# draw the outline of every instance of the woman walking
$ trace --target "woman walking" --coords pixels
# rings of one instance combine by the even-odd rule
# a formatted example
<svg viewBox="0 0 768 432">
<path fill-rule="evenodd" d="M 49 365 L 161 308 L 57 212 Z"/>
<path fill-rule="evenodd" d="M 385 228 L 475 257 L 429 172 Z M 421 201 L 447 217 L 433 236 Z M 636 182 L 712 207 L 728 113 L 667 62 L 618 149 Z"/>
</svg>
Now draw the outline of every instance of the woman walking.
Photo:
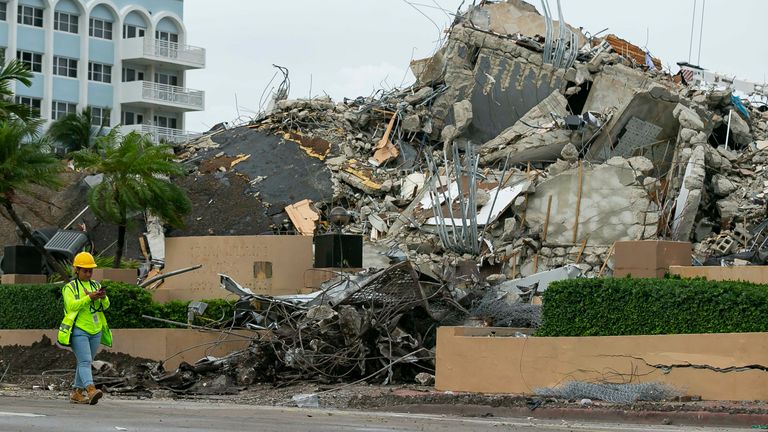
<svg viewBox="0 0 768 432">
<path fill-rule="evenodd" d="M 98 282 L 91 280 L 93 271 L 97 266 L 93 257 L 90 253 L 82 252 L 75 257 L 73 264 L 76 277 L 62 288 L 64 302 L 65 316 L 60 326 L 57 339 L 59 344 L 71 347 L 77 359 L 77 364 L 74 385 L 70 398 L 71 403 L 95 405 L 103 395 L 101 391 L 95 388 L 91 370 L 91 364 L 97 352 L 100 343 L 112 347 L 112 335 L 103 312 L 110 307 L 110 303 L 105 291 Z"/>
</svg>

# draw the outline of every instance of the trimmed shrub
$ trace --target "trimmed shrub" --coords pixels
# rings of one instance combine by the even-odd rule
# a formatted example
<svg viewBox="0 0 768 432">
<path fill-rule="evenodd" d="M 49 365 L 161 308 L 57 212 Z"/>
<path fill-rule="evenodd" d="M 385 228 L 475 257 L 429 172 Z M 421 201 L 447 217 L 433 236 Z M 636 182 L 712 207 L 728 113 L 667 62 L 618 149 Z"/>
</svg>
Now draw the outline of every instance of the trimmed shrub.
<svg viewBox="0 0 768 432">
<path fill-rule="evenodd" d="M 43 285 L 0 285 L 0 329 L 46 329 L 57 328 L 63 318 L 63 303 L 61 295 L 62 284 L 47 284 Z M 186 323 L 188 302 L 173 301 L 163 305 L 153 301 L 150 292 L 137 286 L 116 282 L 108 281 L 103 284 L 110 299 L 110 308 L 105 312 L 110 328 L 175 328 L 176 326 L 142 318 L 142 315 L 146 315 Z M 206 301 L 209 305 L 203 317 L 196 317 L 195 324 L 204 325 L 219 319 L 224 315 L 232 316 L 235 303 L 217 299 Z"/>
<path fill-rule="evenodd" d="M 741 282 L 718 282 L 701 279 L 661 279 L 596 278 L 559 281 L 550 285 L 543 295 L 543 324 L 536 334 L 540 336 L 591 336 L 761 332 L 768 332 L 768 286 Z"/>
</svg>

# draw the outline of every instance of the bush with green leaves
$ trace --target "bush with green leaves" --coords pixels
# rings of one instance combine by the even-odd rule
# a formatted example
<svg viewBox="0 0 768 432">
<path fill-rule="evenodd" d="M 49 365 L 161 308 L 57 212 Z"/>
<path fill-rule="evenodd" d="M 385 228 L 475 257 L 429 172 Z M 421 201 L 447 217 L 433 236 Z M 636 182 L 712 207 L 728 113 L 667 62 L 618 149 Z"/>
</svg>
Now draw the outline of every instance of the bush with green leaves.
<svg viewBox="0 0 768 432">
<path fill-rule="evenodd" d="M 63 302 L 61 296 L 62 284 L 46 284 L 42 285 L 3 285 L 0 291 L 0 329 L 46 329 L 57 328 L 63 318 Z M 143 318 L 142 315 L 146 315 L 186 323 L 188 302 L 175 301 L 164 304 L 154 302 L 150 292 L 138 286 L 116 282 L 106 281 L 104 286 L 110 299 L 111 307 L 105 312 L 110 328 L 173 328 L 177 326 Z M 217 299 L 204 301 L 209 305 L 203 317 L 196 317 L 194 324 L 205 325 L 217 320 L 232 317 L 235 303 Z"/>
<path fill-rule="evenodd" d="M 768 286 L 742 282 L 723 281 L 719 282 L 700 279 L 643 279 L 621 278 L 596 278 L 559 281 L 550 285 L 543 295 L 543 323 L 536 336 L 594 336 L 761 332 L 768 332 Z"/>
</svg>

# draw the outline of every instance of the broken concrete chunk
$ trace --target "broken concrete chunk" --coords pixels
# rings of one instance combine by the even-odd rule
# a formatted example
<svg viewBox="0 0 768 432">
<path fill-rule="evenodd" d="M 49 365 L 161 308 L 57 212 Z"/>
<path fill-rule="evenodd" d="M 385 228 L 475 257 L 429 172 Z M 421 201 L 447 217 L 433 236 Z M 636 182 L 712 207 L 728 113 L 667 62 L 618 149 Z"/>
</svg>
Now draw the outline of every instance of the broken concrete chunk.
<svg viewBox="0 0 768 432">
<path fill-rule="evenodd" d="M 571 162 L 577 161 L 579 157 L 579 150 L 571 143 L 567 143 L 563 148 L 560 155 L 565 160 Z"/>
<path fill-rule="evenodd" d="M 692 231 L 701 200 L 706 170 L 706 163 L 705 150 L 703 146 L 697 146 L 692 152 L 690 158 L 687 163 L 682 186 L 675 205 L 676 206 L 673 224 L 673 239 L 680 241 L 688 241 Z"/>
<path fill-rule="evenodd" d="M 633 169 L 640 172 L 644 175 L 648 175 L 654 170 L 654 166 L 652 162 L 647 158 L 643 156 L 634 156 L 636 157 L 629 158 L 628 162 Z"/>
<path fill-rule="evenodd" d="M 421 124 L 419 115 L 415 114 L 411 114 L 404 117 L 402 124 L 403 130 L 407 132 L 419 132 L 421 128 Z"/>
<path fill-rule="evenodd" d="M 434 385 L 435 381 L 435 376 L 431 374 L 424 372 L 420 372 L 422 373 L 417 374 L 415 378 L 416 382 L 424 386 L 430 386 Z"/>
<path fill-rule="evenodd" d="M 555 176 L 571 168 L 571 164 L 565 160 L 559 159 L 552 164 L 547 168 L 549 173 L 553 176 Z"/>
<path fill-rule="evenodd" d="M 721 155 L 727 159 L 728 161 L 733 162 L 737 161 L 739 155 L 735 152 L 725 148 L 725 146 L 718 146 L 716 150 Z"/>
<path fill-rule="evenodd" d="M 746 146 L 752 142 L 752 138 L 749 125 L 741 116 L 738 112 L 734 110 L 731 116 L 731 122 L 730 126 L 731 130 L 731 140 L 739 146 Z M 723 120 L 727 123 L 727 118 Z"/>
<path fill-rule="evenodd" d="M 458 134 L 457 128 L 453 125 L 448 125 L 443 128 L 441 135 L 441 141 L 446 144 L 451 143 L 455 139 Z"/>
<path fill-rule="evenodd" d="M 468 100 L 464 100 L 453 104 L 454 124 L 457 130 L 457 134 L 461 134 L 468 128 L 472 121 L 473 115 L 471 102 Z"/>
<path fill-rule="evenodd" d="M 704 129 L 704 123 L 696 112 L 682 104 L 677 104 L 673 110 L 673 114 L 678 120 L 682 128 L 686 128 L 696 130 L 700 130 Z"/>
<path fill-rule="evenodd" d="M 684 142 L 691 142 L 698 132 L 695 130 L 687 128 L 682 128 L 680 132 L 680 139 Z"/>
<path fill-rule="evenodd" d="M 423 87 L 416 92 L 405 97 L 404 100 L 406 103 L 413 105 L 417 104 L 432 95 L 434 91 L 432 87 Z"/>
<path fill-rule="evenodd" d="M 712 184 L 714 193 L 718 196 L 727 196 L 737 190 L 738 186 L 728 178 L 720 174 L 713 175 Z"/>
</svg>

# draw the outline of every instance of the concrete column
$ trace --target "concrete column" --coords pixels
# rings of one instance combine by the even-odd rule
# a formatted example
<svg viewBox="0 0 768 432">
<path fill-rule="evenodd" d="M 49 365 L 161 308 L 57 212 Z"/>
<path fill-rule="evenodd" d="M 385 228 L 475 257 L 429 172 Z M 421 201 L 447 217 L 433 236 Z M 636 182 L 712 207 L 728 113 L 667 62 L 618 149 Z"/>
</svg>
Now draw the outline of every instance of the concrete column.
<svg viewBox="0 0 768 432">
<path fill-rule="evenodd" d="M 45 119 L 52 119 L 53 83 L 54 32 L 54 7 L 50 2 L 44 10 L 44 25 L 43 27 L 45 32 L 43 61 L 42 64 L 44 86 L 43 99 L 41 106 L 41 117 Z"/>
<path fill-rule="evenodd" d="M 7 4 L 8 41 L 8 47 L 6 53 L 6 59 L 8 60 L 16 58 L 18 47 L 18 29 L 17 16 L 18 0 L 10 0 Z M 10 85 L 11 91 L 16 92 L 16 83 L 14 79 Z"/>
<path fill-rule="evenodd" d="M 113 105 L 110 120 L 110 126 L 113 127 L 122 123 L 122 107 L 121 103 L 122 89 L 122 46 L 123 48 L 122 29 L 123 25 L 122 18 L 118 16 L 115 25 L 118 30 L 114 32 L 114 26 L 113 29 L 114 55 L 115 59 L 112 72 L 113 92 Z"/>
<path fill-rule="evenodd" d="M 78 110 L 80 112 L 88 106 L 88 67 L 90 59 L 89 48 L 89 10 L 85 8 L 82 12 L 79 23 L 80 51 L 80 60 L 78 66 L 79 97 Z"/>
</svg>

